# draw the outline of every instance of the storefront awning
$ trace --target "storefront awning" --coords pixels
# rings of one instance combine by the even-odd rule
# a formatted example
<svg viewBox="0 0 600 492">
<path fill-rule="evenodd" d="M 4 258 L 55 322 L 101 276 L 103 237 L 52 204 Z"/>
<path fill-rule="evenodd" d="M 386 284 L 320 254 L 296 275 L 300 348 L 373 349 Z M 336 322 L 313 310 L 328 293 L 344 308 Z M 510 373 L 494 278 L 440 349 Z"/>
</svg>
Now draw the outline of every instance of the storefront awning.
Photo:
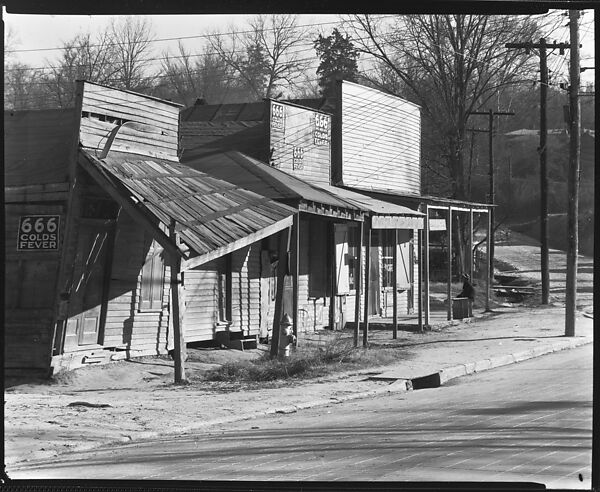
<svg viewBox="0 0 600 492">
<path fill-rule="evenodd" d="M 320 185 L 318 186 L 332 194 L 348 202 L 353 203 L 361 209 L 371 213 L 371 227 L 374 229 L 424 229 L 424 214 L 406 207 L 381 200 L 347 189 L 334 186 Z"/>
<path fill-rule="evenodd" d="M 154 229 L 158 242 L 173 252 L 175 248 L 186 260 L 181 269 L 188 269 L 242 248 L 292 225 L 295 209 L 178 163 L 121 152 L 111 151 L 102 161 L 86 150 L 80 150 L 80 163 L 125 209 L 152 224 L 160 223 Z M 161 238 L 160 231 L 168 231 L 170 227 L 174 227 L 177 243 L 164 232 Z"/>
</svg>

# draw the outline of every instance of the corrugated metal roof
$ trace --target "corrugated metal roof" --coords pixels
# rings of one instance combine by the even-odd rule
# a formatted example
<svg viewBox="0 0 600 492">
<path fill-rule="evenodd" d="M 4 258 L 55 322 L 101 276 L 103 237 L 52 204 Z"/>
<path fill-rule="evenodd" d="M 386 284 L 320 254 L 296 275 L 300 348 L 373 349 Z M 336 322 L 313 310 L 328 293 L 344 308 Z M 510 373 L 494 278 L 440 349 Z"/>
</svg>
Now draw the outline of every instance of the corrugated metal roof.
<svg viewBox="0 0 600 492">
<path fill-rule="evenodd" d="M 223 122 L 201 121 L 182 121 L 179 126 L 180 146 L 183 151 L 201 146 L 209 146 L 216 147 L 226 150 L 237 150 L 244 153 L 257 156 L 261 153 L 266 153 L 265 134 L 262 121 L 229 121 Z"/>
<path fill-rule="evenodd" d="M 308 201 L 351 210 L 360 210 L 359 206 L 327 191 L 241 153 L 234 151 L 222 152 L 218 150 L 203 148 L 199 148 L 184 153 L 180 161 L 191 167 L 255 192 L 263 196 L 292 203 L 296 201 Z"/>
<path fill-rule="evenodd" d="M 424 214 L 404 206 L 377 199 L 370 196 L 347 189 L 329 185 L 317 185 L 326 191 L 335 195 L 347 201 L 353 202 L 362 209 L 376 214 L 410 216 L 424 216 Z"/>
<path fill-rule="evenodd" d="M 211 121 L 215 122 L 230 121 L 263 121 L 266 117 L 266 106 L 264 102 L 256 102 L 254 103 L 241 103 L 213 104 L 209 105 L 199 104 L 186 108 L 181 113 L 181 122 L 194 121 Z"/>
<path fill-rule="evenodd" d="M 256 240 L 262 239 L 259 232 L 280 222 L 281 229 L 290 224 L 287 220 L 295 213 L 294 209 L 253 192 L 178 163 L 126 153 L 112 151 L 101 161 L 85 150 L 81 150 L 92 163 L 106 171 L 126 187 L 133 201 L 137 201 L 167 227 L 175 219 L 177 232 L 186 244 L 200 256 L 220 250 L 226 251 L 227 247 L 251 235 Z"/>
</svg>

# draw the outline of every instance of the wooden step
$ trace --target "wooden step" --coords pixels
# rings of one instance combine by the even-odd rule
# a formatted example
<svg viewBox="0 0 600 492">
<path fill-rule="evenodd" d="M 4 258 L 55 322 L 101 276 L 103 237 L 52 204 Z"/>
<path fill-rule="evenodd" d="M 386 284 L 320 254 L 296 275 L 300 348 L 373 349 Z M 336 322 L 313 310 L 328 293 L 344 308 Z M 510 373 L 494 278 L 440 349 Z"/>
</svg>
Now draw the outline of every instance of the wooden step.
<svg viewBox="0 0 600 492">
<path fill-rule="evenodd" d="M 226 330 L 223 330 L 215 332 L 215 338 L 218 343 L 228 348 L 242 351 L 247 350 L 256 349 L 258 345 L 257 335 L 245 335 L 241 332 L 230 332 Z"/>
</svg>

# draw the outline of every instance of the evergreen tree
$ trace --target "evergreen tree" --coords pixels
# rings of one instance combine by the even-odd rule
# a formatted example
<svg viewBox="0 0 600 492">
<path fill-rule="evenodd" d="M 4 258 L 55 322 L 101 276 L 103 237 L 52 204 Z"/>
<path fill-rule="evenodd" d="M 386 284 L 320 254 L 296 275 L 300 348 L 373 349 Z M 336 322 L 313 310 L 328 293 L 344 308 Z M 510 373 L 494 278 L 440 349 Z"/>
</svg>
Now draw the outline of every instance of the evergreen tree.
<svg viewBox="0 0 600 492">
<path fill-rule="evenodd" d="M 334 95 L 336 81 L 341 79 L 353 82 L 356 82 L 358 78 L 358 60 L 359 54 L 348 36 L 344 36 L 335 27 L 331 35 L 326 37 L 319 35 L 318 39 L 314 42 L 316 52 L 321 61 L 317 71 L 321 93 L 325 97 L 329 97 Z"/>
</svg>

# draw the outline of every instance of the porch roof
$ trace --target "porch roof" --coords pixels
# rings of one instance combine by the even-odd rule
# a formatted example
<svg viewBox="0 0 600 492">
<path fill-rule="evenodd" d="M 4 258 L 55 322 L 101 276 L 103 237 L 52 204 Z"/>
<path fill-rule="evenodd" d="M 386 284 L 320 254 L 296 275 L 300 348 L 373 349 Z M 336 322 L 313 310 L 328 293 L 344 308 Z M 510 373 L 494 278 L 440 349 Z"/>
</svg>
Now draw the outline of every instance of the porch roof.
<svg viewBox="0 0 600 492">
<path fill-rule="evenodd" d="M 370 212 L 372 215 L 372 229 L 423 229 L 425 214 L 407 207 L 374 198 L 370 196 L 348 189 L 335 186 L 319 185 L 323 189 L 345 200 L 355 204 L 363 210 Z"/>
<path fill-rule="evenodd" d="M 263 196 L 283 202 L 296 207 L 302 211 L 337 217 L 362 220 L 362 208 L 358 203 L 347 200 L 341 196 L 319 186 L 307 182 L 237 151 L 223 151 L 216 149 L 208 149 L 203 147 L 184 152 L 181 162 L 193 168 L 247 189 L 251 190 Z"/>
<path fill-rule="evenodd" d="M 181 269 L 191 268 L 239 249 L 290 226 L 296 209 L 184 165 L 170 161 L 127 153 L 112 151 L 103 159 L 99 159 L 91 152 L 81 149 L 79 162 L 128 212 L 134 214 L 147 224 L 154 224 L 153 232 L 160 243 L 172 252 L 180 253 L 186 260 Z M 164 233 L 172 226 L 177 236 L 189 249 Z"/>
</svg>

